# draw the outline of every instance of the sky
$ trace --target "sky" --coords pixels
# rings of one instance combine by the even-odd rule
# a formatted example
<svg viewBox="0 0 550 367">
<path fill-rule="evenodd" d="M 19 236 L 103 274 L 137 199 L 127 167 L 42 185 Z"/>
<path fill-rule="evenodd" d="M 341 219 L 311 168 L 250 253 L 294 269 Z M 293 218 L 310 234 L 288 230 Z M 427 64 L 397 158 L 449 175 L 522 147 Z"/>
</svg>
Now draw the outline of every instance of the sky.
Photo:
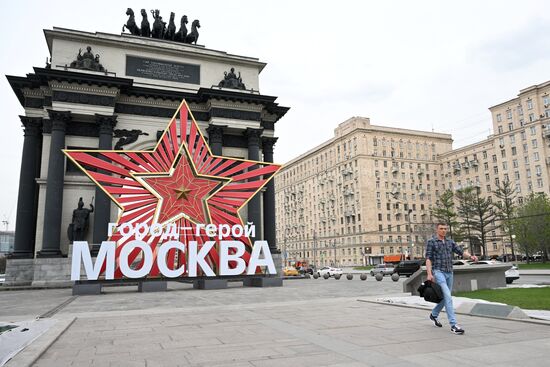
<svg viewBox="0 0 550 367">
<path fill-rule="evenodd" d="M 260 75 L 260 93 L 278 97 L 279 104 L 292 108 L 276 125 L 275 162 L 284 163 L 331 138 L 336 126 L 352 116 L 369 117 L 372 124 L 453 134 L 455 148 L 482 140 L 492 133 L 491 117 L 488 108 L 515 97 L 520 89 L 550 80 L 550 2 L 540 1 L 338 1 L 203 1 L 192 2 L 170 1 L 132 1 L 131 5 L 137 15 L 141 9 L 159 8 L 165 19 L 172 10 L 178 19 L 185 13 L 190 20 L 199 19 L 201 24 L 199 43 L 209 48 L 255 57 L 268 64 Z M 23 76 L 33 71 L 32 66 L 44 67 L 48 52 L 43 31 L 55 26 L 93 32 L 119 33 L 127 18 L 125 14 L 128 3 L 98 0 L 86 3 L 71 1 L 20 1 L 6 2 L 3 6 L 6 15 L 0 23 L 0 71 L 5 75 Z M 9 229 L 14 229 L 23 136 L 19 116 L 24 112 L 6 79 L 0 78 L 0 102 L 3 113 L 0 146 L 3 167 L 0 182 L 0 221 L 9 221 Z"/>
</svg>

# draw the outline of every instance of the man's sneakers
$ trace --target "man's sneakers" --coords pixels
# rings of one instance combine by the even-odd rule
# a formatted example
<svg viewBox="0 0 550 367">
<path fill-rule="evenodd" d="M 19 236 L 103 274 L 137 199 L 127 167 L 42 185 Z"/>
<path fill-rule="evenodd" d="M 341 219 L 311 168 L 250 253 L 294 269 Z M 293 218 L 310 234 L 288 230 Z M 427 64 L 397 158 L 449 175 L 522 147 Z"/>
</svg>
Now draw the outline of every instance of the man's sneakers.
<svg viewBox="0 0 550 367">
<path fill-rule="evenodd" d="M 435 326 L 440 327 L 444 326 L 438 321 L 436 317 L 435 317 L 430 313 L 429 319 L 433 321 Z"/>
<path fill-rule="evenodd" d="M 464 334 L 465 331 L 458 325 L 455 325 L 451 327 L 451 333 L 460 335 Z"/>
</svg>

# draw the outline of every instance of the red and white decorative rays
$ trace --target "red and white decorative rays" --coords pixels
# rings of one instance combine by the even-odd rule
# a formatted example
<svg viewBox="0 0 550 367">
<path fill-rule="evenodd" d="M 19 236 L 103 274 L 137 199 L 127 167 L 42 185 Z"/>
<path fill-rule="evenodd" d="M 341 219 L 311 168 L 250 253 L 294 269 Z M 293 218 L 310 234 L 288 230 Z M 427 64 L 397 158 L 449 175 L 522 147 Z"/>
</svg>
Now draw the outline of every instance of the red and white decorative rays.
<svg viewBox="0 0 550 367">
<path fill-rule="evenodd" d="M 208 237 L 203 228 L 197 233 L 196 224 L 230 225 L 244 225 L 238 212 L 273 176 L 282 167 L 276 164 L 216 156 L 212 154 L 193 117 L 186 102 L 183 100 L 154 149 L 149 151 L 64 150 L 65 154 L 120 207 L 117 229 L 126 223 L 133 225 L 144 224 L 150 227 L 156 223 L 164 225 L 175 223 L 179 230 L 179 241 L 186 244 L 190 241 L 197 241 L 199 245 L 214 238 Z M 123 246 L 134 238 L 124 237 L 117 231 L 109 240 L 116 241 L 117 270 L 114 277 L 122 277 L 118 263 L 119 254 Z M 248 250 L 242 258 L 248 263 L 252 244 L 249 237 L 227 234 L 221 240 L 237 240 L 246 244 Z M 147 234 L 143 239 L 150 245 L 155 256 L 161 237 Z M 220 265 L 216 246 L 209 252 L 208 261 L 215 270 Z M 173 250 L 169 255 L 167 263 L 179 266 L 186 262 L 181 253 L 177 258 Z M 158 276 L 159 272 L 155 262 L 149 276 Z M 130 254 L 129 263 L 139 256 L 139 249 Z"/>
</svg>

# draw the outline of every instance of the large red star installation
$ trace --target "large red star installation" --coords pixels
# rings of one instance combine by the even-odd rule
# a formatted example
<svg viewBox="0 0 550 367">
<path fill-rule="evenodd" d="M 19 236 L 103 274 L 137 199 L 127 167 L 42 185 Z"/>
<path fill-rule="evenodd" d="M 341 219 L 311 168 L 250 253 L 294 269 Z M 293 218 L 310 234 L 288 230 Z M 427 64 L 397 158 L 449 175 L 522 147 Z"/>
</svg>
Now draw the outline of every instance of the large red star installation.
<svg viewBox="0 0 550 367">
<path fill-rule="evenodd" d="M 183 100 L 154 149 L 150 151 L 63 150 L 65 154 L 116 203 L 120 210 L 116 228 L 126 224 L 146 224 L 150 227 L 156 223 L 163 225 L 174 223 L 180 228 L 179 240 L 185 244 L 191 241 L 197 241 L 200 247 L 205 241 L 220 239 L 207 236 L 203 228 L 197 236 L 196 224 L 213 224 L 218 228 L 220 224 L 232 225 L 245 225 L 238 212 L 273 176 L 282 166 L 277 164 L 216 156 L 212 154 L 186 102 Z M 121 236 L 117 231 L 108 240 L 117 242 L 116 255 L 117 261 L 115 277 L 122 277 L 118 261 L 121 248 L 133 238 Z M 248 245 L 243 259 L 248 263 L 252 244 L 248 237 L 228 234 L 220 240 L 238 240 Z M 170 251 L 167 261 L 169 267 L 174 268 L 185 264 L 185 255 Z M 208 261 L 214 270 L 220 266 L 217 245 L 209 252 Z M 156 258 L 156 251 L 162 237 L 148 235 L 143 238 L 151 247 Z M 154 277 L 160 274 L 155 260 L 149 276 Z M 138 257 L 140 249 L 131 252 L 128 260 L 130 264 Z"/>
</svg>

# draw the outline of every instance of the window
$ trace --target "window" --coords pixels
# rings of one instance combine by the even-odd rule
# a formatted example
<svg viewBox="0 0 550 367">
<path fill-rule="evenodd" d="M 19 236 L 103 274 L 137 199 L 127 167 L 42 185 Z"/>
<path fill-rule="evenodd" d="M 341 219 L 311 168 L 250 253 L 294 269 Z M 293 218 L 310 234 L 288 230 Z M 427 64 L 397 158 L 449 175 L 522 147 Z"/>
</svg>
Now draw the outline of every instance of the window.
<svg viewBox="0 0 550 367">
<path fill-rule="evenodd" d="M 508 168 L 507 162 L 505 161 L 502 162 L 503 170 L 507 170 Z"/>
<path fill-rule="evenodd" d="M 515 134 L 510 134 L 509 139 L 510 137 L 510 142 L 513 144 L 515 144 Z"/>
<path fill-rule="evenodd" d="M 522 116 L 523 114 L 523 110 L 522 106 L 518 106 L 518 109 L 517 110 L 519 115 Z"/>
<path fill-rule="evenodd" d="M 533 104 L 532 100 L 528 99 L 530 100 L 527 100 L 527 104 L 528 110 L 534 109 L 533 108 Z"/>
<path fill-rule="evenodd" d="M 502 126 L 499 125 L 498 128 L 498 132 L 499 134 L 503 133 L 503 129 Z"/>
<path fill-rule="evenodd" d="M 525 164 L 529 164 L 529 157 L 528 156 L 524 156 L 524 160 Z"/>
<path fill-rule="evenodd" d="M 511 110 L 507 110 L 507 117 L 508 119 L 512 119 L 512 112 Z"/>
<path fill-rule="evenodd" d="M 515 147 L 510 148 L 512 149 L 512 154 L 513 156 L 517 155 L 517 148 Z"/>
<path fill-rule="evenodd" d="M 501 122 L 502 121 L 502 117 L 501 114 L 497 114 L 496 116 L 497 122 Z"/>
<path fill-rule="evenodd" d="M 506 157 L 506 152 L 503 148 L 501 151 L 501 157 L 504 158 Z"/>
<path fill-rule="evenodd" d="M 530 113 L 532 114 L 529 114 L 529 121 L 531 122 L 535 121 L 535 117 L 534 113 Z"/>
<path fill-rule="evenodd" d="M 540 160 L 539 155 L 539 153 L 538 152 L 534 152 L 533 157 L 533 158 L 535 162 Z"/>
<path fill-rule="evenodd" d="M 512 131 L 513 129 L 513 123 L 509 123 L 508 126 L 509 131 Z"/>
<path fill-rule="evenodd" d="M 521 140 L 526 140 L 526 134 L 524 130 L 520 132 Z"/>
<path fill-rule="evenodd" d="M 532 142 L 532 146 L 533 148 L 537 148 L 537 139 L 533 139 Z"/>
<path fill-rule="evenodd" d="M 531 172 L 530 168 L 527 168 L 526 170 L 526 174 L 527 178 L 531 178 Z"/>
<path fill-rule="evenodd" d="M 546 95 L 544 96 L 543 97 L 543 103 L 545 106 L 546 107 L 550 105 L 550 96 Z"/>
<path fill-rule="evenodd" d="M 499 144 L 502 149 L 504 146 L 504 137 L 500 137 L 499 140 Z"/>
<path fill-rule="evenodd" d="M 482 154 L 483 154 L 483 158 L 486 159 L 487 159 L 488 156 L 486 151 L 483 151 Z"/>
<path fill-rule="evenodd" d="M 537 187 L 539 188 L 543 188 L 543 182 L 542 178 L 538 178 L 537 181 Z"/>
<path fill-rule="evenodd" d="M 530 130 L 531 135 L 536 135 L 536 126 L 532 126 L 531 125 Z"/>
<path fill-rule="evenodd" d="M 537 176 L 541 176 L 542 174 L 541 166 L 539 165 L 538 164 L 535 168 L 536 174 Z"/>
<path fill-rule="evenodd" d="M 520 176 L 519 171 L 515 171 L 514 174 L 515 181 L 516 180 L 520 180 Z"/>
<path fill-rule="evenodd" d="M 519 164 L 518 166 L 518 162 L 517 159 L 514 159 L 513 162 L 513 166 L 514 168 L 518 168 Z"/>
</svg>

